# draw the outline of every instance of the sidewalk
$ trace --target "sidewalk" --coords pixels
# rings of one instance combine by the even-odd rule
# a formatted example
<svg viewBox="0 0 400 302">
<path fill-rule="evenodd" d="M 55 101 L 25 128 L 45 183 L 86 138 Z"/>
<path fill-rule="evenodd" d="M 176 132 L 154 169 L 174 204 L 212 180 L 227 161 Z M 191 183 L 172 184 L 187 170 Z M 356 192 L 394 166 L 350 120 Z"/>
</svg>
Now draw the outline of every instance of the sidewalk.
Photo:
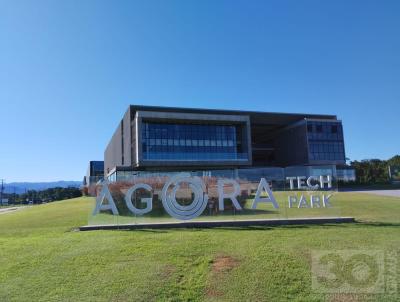
<svg viewBox="0 0 400 302">
<path fill-rule="evenodd" d="M 0 215 L 3 214 L 4 214 L 16 211 L 17 210 L 25 208 L 24 206 L 19 206 L 21 207 L 12 207 L 4 208 L 0 208 Z"/>
<path fill-rule="evenodd" d="M 344 192 L 353 193 L 364 193 L 377 195 L 384 196 L 399 197 L 400 199 L 400 190 L 356 190 L 352 191 L 349 190 Z"/>
</svg>

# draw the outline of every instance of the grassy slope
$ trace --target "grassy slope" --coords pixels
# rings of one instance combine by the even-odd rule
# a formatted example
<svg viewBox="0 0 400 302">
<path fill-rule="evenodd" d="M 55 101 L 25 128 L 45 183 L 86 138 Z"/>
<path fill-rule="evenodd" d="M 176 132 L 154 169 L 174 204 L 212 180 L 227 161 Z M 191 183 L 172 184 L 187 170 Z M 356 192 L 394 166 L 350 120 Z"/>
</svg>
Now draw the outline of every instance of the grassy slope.
<svg viewBox="0 0 400 302">
<path fill-rule="evenodd" d="M 323 301 L 327 296 L 312 293 L 311 288 L 310 256 L 312 250 L 359 249 L 375 249 L 398 252 L 400 245 L 400 199 L 374 196 L 365 194 L 341 193 L 336 196 L 342 205 L 342 215 L 354 216 L 365 223 L 344 225 L 259 228 L 196 230 L 165 230 L 77 232 L 72 230 L 77 226 L 86 224 L 92 201 L 89 197 L 32 207 L 8 214 L 0 215 L 0 301 L 151 301 L 155 300 L 276 301 L 282 300 Z M 395 301 L 397 297 L 384 295 L 368 297 L 376 300 Z M 230 259 L 229 263 L 222 262 L 222 269 L 218 269 L 219 259 Z"/>
</svg>

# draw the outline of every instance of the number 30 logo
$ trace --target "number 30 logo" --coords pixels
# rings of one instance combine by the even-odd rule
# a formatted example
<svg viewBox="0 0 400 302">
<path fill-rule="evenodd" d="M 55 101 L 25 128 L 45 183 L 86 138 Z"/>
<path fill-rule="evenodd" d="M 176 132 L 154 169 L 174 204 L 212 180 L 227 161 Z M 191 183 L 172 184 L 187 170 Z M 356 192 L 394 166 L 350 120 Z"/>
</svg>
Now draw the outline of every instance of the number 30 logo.
<svg viewBox="0 0 400 302">
<path fill-rule="evenodd" d="M 384 258 L 383 252 L 369 251 L 327 251 L 323 252 L 313 253 L 312 258 L 312 282 L 313 288 L 320 292 L 331 293 L 379 293 L 384 291 Z"/>
</svg>

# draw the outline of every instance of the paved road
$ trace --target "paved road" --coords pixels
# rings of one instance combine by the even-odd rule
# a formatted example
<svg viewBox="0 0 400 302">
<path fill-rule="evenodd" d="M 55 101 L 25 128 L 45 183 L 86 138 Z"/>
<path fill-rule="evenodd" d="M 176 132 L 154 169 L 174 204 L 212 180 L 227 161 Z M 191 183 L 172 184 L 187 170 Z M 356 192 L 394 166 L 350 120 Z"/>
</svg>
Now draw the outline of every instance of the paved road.
<svg viewBox="0 0 400 302">
<path fill-rule="evenodd" d="M 384 196 L 399 197 L 400 199 L 400 190 L 368 190 L 366 191 L 352 191 L 350 192 L 359 193 L 365 193 Z"/>
<path fill-rule="evenodd" d="M 22 206 L 20 207 L 12 207 L 4 208 L 0 208 L 0 215 L 3 214 L 10 213 L 20 209 L 25 208 Z"/>
</svg>

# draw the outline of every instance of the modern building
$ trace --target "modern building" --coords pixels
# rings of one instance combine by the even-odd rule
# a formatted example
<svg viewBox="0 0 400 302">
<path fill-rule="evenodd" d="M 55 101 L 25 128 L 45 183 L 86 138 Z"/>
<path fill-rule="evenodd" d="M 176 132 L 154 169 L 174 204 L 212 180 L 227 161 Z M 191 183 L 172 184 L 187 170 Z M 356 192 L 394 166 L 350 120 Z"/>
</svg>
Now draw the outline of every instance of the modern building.
<svg viewBox="0 0 400 302">
<path fill-rule="evenodd" d="M 118 173 L 125 175 L 138 171 L 159 171 L 204 170 L 261 167 L 287 167 L 292 166 L 345 165 L 345 153 L 342 123 L 335 115 L 313 114 L 296 114 L 244 111 L 182 108 L 143 106 L 131 105 L 122 118 L 105 151 L 104 160 L 104 175 L 111 180 L 116 179 Z"/>
<path fill-rule="evenodd" d="M 336 169 L 337 179 L 338 181 L 347 183 L 350 182 L 355 182 L 356 180 L 356 173 L 355 169 L 349 166 L 341 166 Z"/>
<path fill-rule="evenodd" d="M 104 161 L 90 161 L 88 167 L 87 172 L 85 177 L 84 175 L 83 185 L 87 187 L 91 185 L 96 183 L 104 178 Z"/>
</svg>

